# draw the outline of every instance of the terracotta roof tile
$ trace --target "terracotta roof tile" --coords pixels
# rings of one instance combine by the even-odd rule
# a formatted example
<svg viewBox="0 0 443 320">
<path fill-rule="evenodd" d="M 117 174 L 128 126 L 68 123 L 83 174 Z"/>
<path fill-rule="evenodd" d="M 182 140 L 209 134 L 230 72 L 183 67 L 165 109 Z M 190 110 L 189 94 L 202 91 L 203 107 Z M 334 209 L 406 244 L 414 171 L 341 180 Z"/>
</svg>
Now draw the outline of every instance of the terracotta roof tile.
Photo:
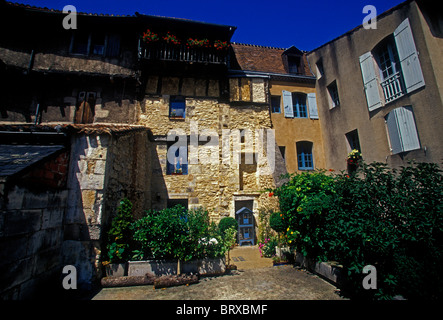
<svg viewBox="0 0 443 320">
<path fill-rule="evenodd" d="M 241 70 L 285 74 L 289 74 L 285 67 L 282 55 L 286 49 L 282 48 L 270 47 L 235 43 L 231 43 L 237 61 Z M 313 76 L 308 63 L 305 52 L 303 55 L 304 65 L 304 69 L 301 75 L 309 76 Z"/>
</svg>

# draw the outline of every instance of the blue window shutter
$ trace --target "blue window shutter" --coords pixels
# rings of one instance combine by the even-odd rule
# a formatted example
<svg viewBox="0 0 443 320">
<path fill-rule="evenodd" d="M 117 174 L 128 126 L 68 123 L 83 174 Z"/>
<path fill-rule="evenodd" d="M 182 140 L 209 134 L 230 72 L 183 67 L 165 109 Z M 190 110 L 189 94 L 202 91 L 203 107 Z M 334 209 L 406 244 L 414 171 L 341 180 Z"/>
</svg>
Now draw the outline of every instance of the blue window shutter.
<svg viewBox="0 0 443 320">
<path fill-rule="evenodd" d="M 368 106 L 369 111 L 372 111 L 383 106 L 380 94 L 378 80 L 377 81 L 376 71 L 373 60 L 372 52 L 367 52 L 359 57 L 359 59 L 363 80 L 364 87 Z"/>
<path fill-rule="evenodd" d="M 412 109 L 409 105 L 408 107 L 402 107 L 395 109 L 397 117 L 397 121 L 401 139 L 403 152 L 420 149 L 420 143 L 418 137 L 416 126 Z"/>
<path fill-rule="evenodd" d="M 400 137 L 400 133 L 398 127 L 397 120 L 397 116 L 396 114 L 395 109 L 389 113 L 386 118 L 386 124 L 387 124 L 390 143 L 392 153 L 395 154 L 399 153 L 403 151 L 402 148 Z"/>
<path fill-rule="evenodd" d="M 310 118 L 313 119 L 319 119 L 317 107 L 316 98 L 316 94 L 314 93 L 308 93 L 307 95 L 307 99 L 309 110 Z"/>
<path fill-rule="evenodd" d="M 292 99 L 292 95 L 291 92 L 283 90 L 282 92 L 284 109 L 284 113 L 285 117 L 289 118 L 293 118 L 294 116 Z"/>
<path fill-rule="evenodd" d="M 408 18 L 402 22 L 394 32 L 394 36 L 396 44 L 401 67 L 407 93 L 409 93 L 419 88 L 423 87 L 425 83 L 414 40 L 412 32 Z"/>
</svg>

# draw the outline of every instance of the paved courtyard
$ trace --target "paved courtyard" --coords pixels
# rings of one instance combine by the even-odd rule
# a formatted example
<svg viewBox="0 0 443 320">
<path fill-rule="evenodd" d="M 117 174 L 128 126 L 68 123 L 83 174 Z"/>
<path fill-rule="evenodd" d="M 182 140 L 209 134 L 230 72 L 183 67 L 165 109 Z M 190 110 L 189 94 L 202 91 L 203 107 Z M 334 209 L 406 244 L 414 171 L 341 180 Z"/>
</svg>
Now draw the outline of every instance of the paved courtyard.
<svg viewBox="0 0 443 320">
<path fill-rule="evenodd" d="M 337 288 L 317 276 L 302 269 L 296 268 L 291 265 L 272 266 L 272 260 L 260 257 L 258 247 L 240 247 L 231 251 L 231 259 L 233 264 L 237 265 L 238 270 L 224 276 L 201 278 L 199 283 L 187 286 L 172 287 L 161 289 L 155 289 L 151 286 L 142 286 L 111 288 L 103 288 L 91 299 L 96 300 L 337 300 L 342 299 L 338 293 Z"/>
</svg>

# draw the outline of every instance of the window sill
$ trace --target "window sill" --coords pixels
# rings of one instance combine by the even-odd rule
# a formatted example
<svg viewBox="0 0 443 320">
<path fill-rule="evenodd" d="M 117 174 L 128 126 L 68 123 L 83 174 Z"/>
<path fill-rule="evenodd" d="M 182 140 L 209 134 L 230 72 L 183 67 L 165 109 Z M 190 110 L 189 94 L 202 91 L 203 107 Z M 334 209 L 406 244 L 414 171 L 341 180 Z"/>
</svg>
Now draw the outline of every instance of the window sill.
<svg viewBox="0 0 443 320">
<path fill-rule="evenodd" d="M 183 173 L 169 173 L 166 175 L 186 175 Z"/>
<path fill-rule="evenodd" d="M 171 120 L 178 121 L 185 121 L 185 118 L 183 117 L 179 117 L 169 116 L 170 121 Z"/>
</svg>

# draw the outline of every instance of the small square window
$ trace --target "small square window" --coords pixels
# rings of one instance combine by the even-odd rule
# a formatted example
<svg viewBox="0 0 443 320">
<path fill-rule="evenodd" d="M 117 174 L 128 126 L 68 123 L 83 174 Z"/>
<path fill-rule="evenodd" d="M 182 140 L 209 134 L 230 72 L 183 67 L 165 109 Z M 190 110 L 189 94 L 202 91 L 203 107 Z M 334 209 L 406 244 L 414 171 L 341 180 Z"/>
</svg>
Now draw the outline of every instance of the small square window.
<svg viewBox="0 0 443 320">
<path fill-rule="evenodd" d="M 281 113 L 281 96 L 271 96 L 271 107 L 272 113 Z"/>
<path fill-rule="evenodd" d="M 332 104 L 332 108 L 333 108 L 340 105 L 339 95 L 338 93 L 338 89 L 336 81 L 334 81 L 327 87 L 328 89 Z"/>
<path fill-rule="evenodd" d="M 171 118 L 180 118 L 184 119 L 185 117 L 186 102 L 184 97 L 171 97 L 170 101 L 169 116 Z"/>
<path fill-rule="evenodd" d="M 77 32 L 73 34 L 71 52 L 75 54 L 88 55 L 89 53 L 89 39 L 90 37 L 88 33 Z"/>
</svg>

